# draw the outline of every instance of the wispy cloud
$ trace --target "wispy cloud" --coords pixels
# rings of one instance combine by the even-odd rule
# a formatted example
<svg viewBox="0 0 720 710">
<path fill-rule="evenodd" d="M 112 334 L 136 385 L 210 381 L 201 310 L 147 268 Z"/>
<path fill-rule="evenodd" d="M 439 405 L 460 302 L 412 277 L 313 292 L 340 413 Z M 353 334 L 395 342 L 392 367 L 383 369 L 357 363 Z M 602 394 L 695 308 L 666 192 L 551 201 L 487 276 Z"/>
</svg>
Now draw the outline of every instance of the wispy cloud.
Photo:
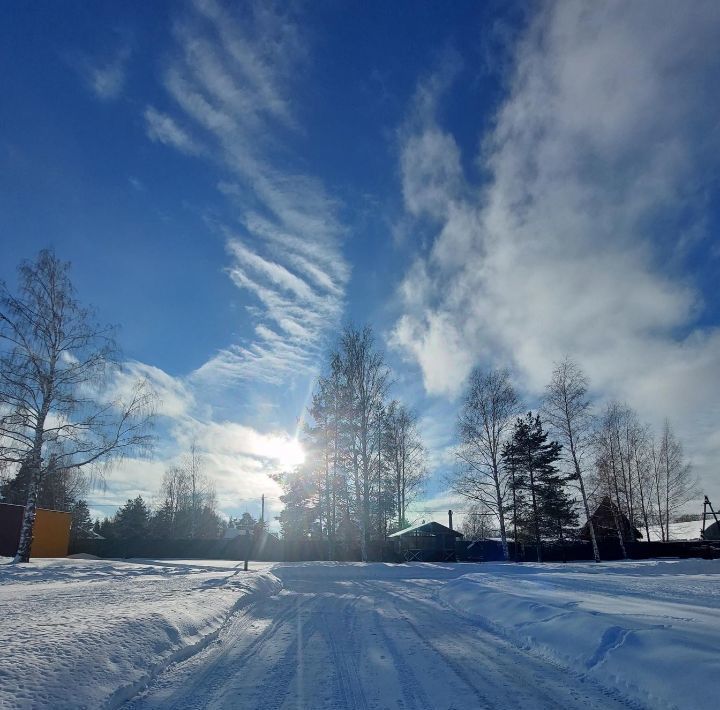
<svg viewBox="0 0 720 710">
<path fill-rule="evenodd" d="M 436 76 L 422 83 L 401 138 L 401 170 L 407 215 L 439 226 L 431 248 L 408 272 L 400 291 L 404 311 L 395 328 L 392 341 L 421 367 L 427 392 L 456 396 L 473 362 L 513 362 L 527 391 L 538 393 L 548 379 L 553 361 L 570 352 L 581 361 L 599 392 L 628 398 L 652 420 L 669 414 L 700 439 L 718 416 L 720 356 L 720 330 L 697 325 L 703 301 L 689 278 L 677 272 L 683 246 L 680 229 L 668 228 L 695 214 L 694 237 L 703 242 L 701 189 L 718 152 L 718 95 L 706 92 L 720 68 L 716 39 L 720 26 L 720 9 L 716 3 L 694 3 L 691 10 L 668 2 L 587 4 L 545 3 L 517 45 L 509 90 L 477 159 L 488 180 L 476 186 L 466 177 L 459 145 L 436 118 L 447 82 Z"/>
<path fill-rule="evenodd" d="M 196 370 L 195 378 L 211 384 L 250 378 L 277 383 L 291 374 L 310 372 L 327 331 L 340 318 L 349 271 L 339 248 L 343 230 L 337 215 L 337 206 L 317 179 L 293 169 L 287 139 L 303 135 L 292 107 L 292 82 L 307 54 L 295 21 L 264 3 L 244 5 L 238 15 L 214 0 L 197 0 L 189 13 L 175 23 L 176 52 L 165 68 L 164 85 L 175 108 L 161 112 L 150 106 L 144 111 L 149 137 L 188 153 L 200 153 L 198 146 L 203 145 L 203 154 L 232 176 L 219 182 L 218 189 L 238 208 L 238 224 L 222 226 L 231 260 L 227 272 L 235 284 L 249 295 L 248 309 L 256 325 L 252 337 L 229 345 Z M 282 152 L 282 168 L 276 157 Z"/>
<path fill-rule="evenodd" d="M 196 406 L 195 398 L 192 391 L 183 380 L 173 377 L 158 367 L 135 361 L 127 361 L 115 376 L 106 395 L 111 399 L 128 400 L 139 381 L 145 381 L 151 387 L 155 397 L 155 410 L 159 415 L 171 418 L 177 418 L 189 415 Z"/>
<path fill-rule="evenodd" d="M 147 135 L 152 140 L 173 147 L 186 154 L 196 154 L 200 152 L 199 148 L 187 132 L 182 128 L 178 124 L 172 117 L 157 110 L 153 107 L 147 107 L 144 114 Z"/>
<path fill-rule="evenodd" d="M 86 57 L 81 58 L 77 63 L 78 69 L 87 86 L 99 100 L 106 101 L 117 99 L 121 94 L 126 84 L 128 63 L 131 57 L 131 50 L 129 44 L 123 44 L 113 55 L 109 60 L 93 59 Z"/>
</svg>

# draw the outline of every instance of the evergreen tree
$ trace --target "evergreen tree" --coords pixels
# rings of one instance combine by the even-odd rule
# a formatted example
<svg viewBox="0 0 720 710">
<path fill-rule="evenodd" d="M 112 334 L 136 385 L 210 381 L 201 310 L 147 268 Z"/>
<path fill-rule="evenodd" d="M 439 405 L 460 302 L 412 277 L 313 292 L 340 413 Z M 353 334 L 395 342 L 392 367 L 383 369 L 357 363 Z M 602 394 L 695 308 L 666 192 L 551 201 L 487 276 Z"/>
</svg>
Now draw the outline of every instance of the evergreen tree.
<svg viewBox="0 0 720 710">
<path fill-rule="evenodd" d="M 225 529 L 225 525 L 223 520 L 215 511 L 212 507 L 205 505 L 196 513 L 195 530 L 195 538 L 200 539 L 216 539 L 222 536 Z"/>
<path fill-rule="evenodd" d="M 502 450 L 502 458 L 503 468 L 506 474 L 510 497 L 510 502 L 505 511 L 509 516 L 509 522 L 512 526 L 512 532 L 514 543 L 514 549 L 513 560 L 518 561 L 519 544 L 526 541 L 525 532 L 528 528 L 527 511 L 527 478 L 522 457 L 522 451 L 519 445 L 520 437 L 513 436 L 510 440 L 506 441 Z M 515 432 L 519 426 L 516 424 Z"/>
<path fill-rule="evenodd" d="M 520 498 L 520 491 L 524 491 L 528 501 L 515 506 L 514 514 L 519 530 L 530 534 L 536 547 L 538 562 L 542 561 L 541 542 L 551 528 L 556 533 L 577 519 L 564 490 L 565 481 L 560 477 L 556 466 L 562 447 L 557 441 L 548 442 L 548 433 L 544 431 L 539 415 L 534 416 L 529 412 L 525 417 L 517 419 L 510 441 L 503 450 L 504 462 L 515 478 L 514 492 L 517 502 Z"/>
<path fill-rule="evenodd" d="M 86 501 L 79 500 L 72 505 L 71 539 L 75 541 L 92 537 L 93 528 L 93 524 Z"/>
<path fill-rule="evenodd" d="M 146 536 L 149 530 L 150 515 L 147 506 L 141 496 L 137 496 L 136 499 L 128 500 L 125 505 L 120 508 L 116 514 L 112 525 L 115 536 L 121 539 L 134 539 Z"/>
<path fill-rule="evenodd" d="M 554 468 L 539 472 L 540 482 L 539 493 L 541 501 L 540 506 L 542 511 L 541 522 L 541 534 L 544 538 L 557 540 L 562 543 L 571 529 L 577 527 L 578 521 L 578 514 L 575 508 L 575 502 L 567 492 L 567 484 L 569 479 Z"/>
<path fill-rule="evenodd" d="M 176 520 L 177 514 L 170 502 L 166 500 L 157 508 L 150 521 L 150 533 L 153 538 L 164 540 L 170 539 L 174 539 L 176 528 Z"/>
<path fill-rule="evenodd" d="M 320 487 L 317 481 L 317 477 L 312 466 L 305 465 L 292 472 L 272 476 L 284 488 L 284 494 L 279 497 L 285 505 L 278 518 L 283 538 L 288 539 L 305 539 L 318 530 L 320 515 L 319 493 Z"/>
<path fill-rule="evenodd" d="M 98 527 L 97 532 L 104 538 L 109 539 L 113 539 L 117 537 L 113 520 L 109 518 L 105 518 L 101 521 L 98 521 Z"/>
</svg>

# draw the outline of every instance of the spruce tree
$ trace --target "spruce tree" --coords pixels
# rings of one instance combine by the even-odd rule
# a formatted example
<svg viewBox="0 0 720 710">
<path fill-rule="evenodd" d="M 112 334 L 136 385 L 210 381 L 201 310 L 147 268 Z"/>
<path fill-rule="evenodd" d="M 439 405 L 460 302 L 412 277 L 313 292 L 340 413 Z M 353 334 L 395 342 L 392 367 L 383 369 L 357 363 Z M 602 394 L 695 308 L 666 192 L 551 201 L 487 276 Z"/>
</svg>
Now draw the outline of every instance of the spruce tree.
<svg viewBox="0 0 720 710">
<path fill-rule="evenodd" d="M 575 502 L 568 493 L 566 486 L 569 479 L 553 467 L 553 469 L 547 469 L 539 474 L 540 483 L 539 490 L 542 514 L 541 521 L 541 533 L 543 537 L 558 540 L 561 544 L 567 535 L 569 529 L 577 526 L 578 520 L 578 514 L 575 508 Z"/>
<path fill-rule="evenodd" d="M 551 521 L 555 522 L 557 533 L 557 520 L 567 526 L 564 493 L 564 482 L 558 474 L 556 465 L 562 446 L 556 441 L 547 442 L 548 433 L 544 431 L 539 415 L 533 416 L 531 411 L 526 416 L 517 420 L 513 432 L 512 438 L 505 448 L 504 462 L 515 478 L 514 490 L 516 503 L 519 499 L 523 505 L 515 505 L 515 514 L 519 527 L 529 532 L 536 546 L 538 563 L 542 561 L 541 540 L 547 533 Z M 526 503 L 519 494 L 522 489 L 528 498 Z"/>
<path fill-rule="evenodd" d="M 148 509 L 144 501 L 141 496 L 137 496 L 137 498 L 127 501 L 125 505 L 120 508 L 116 514 L 113 523 L 113 528 L 116 536 L 121 539 L 133 539 L 146 536 L 148 532 L 150 518 Z"/>
</svg>

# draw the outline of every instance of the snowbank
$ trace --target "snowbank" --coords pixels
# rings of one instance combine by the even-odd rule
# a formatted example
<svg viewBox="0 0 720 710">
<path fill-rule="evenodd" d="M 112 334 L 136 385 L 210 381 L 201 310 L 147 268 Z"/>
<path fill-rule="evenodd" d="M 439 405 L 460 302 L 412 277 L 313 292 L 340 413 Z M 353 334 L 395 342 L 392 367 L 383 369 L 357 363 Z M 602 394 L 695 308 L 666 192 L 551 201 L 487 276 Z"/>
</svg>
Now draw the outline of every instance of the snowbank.
<svg viewBox="0 0 720 710">
<path fill-rule="evenodd" d="M 702 527 L 702 521 L 691 521 L 689 522 L 671 523 L 669 527 L 670 537 L 670 541 L 681 540 L 699 540 Z M 662 540 L 662 531 L 660 525 L 651 525 L 649 528 L 650 540 L 654 541 L 658 541 Z M 640 526 L 641 531 L 644 537 L 646 532 L 644 527 Z M 713 521 L 711 517 L 707 523 L 708 527 Z"/>
<path fill-rule="evenodd" d="M 216 637 L 226 618 L 257 594 L 270 595 L 280 590 L 280 581 L 269 572 L 271 566 L 254 563 L 250 573 L 242 572 L 242 563 L 217 561 L 127 561 L 60 559 L 34 561 L 29 565 L 0 565 L 0 706 L 18 708 L 42 707 L 65 708 L 116 707 L 144 687 L 155 675 L 172 662 L 197 651 Z"/>
<path fill-rule="evenodd" d="M 611 683 L 653 707 L 703 708 L 715 706 L 711 696 L 720 674 L 720 560 L 667 560 L 600 564 L 487 564 L 483 573 L 466 575 L 449 582 L 440 592 L 441 599 L 454 610 L 505 636 L 516 644 L 606 684 Z"/>
</svg>

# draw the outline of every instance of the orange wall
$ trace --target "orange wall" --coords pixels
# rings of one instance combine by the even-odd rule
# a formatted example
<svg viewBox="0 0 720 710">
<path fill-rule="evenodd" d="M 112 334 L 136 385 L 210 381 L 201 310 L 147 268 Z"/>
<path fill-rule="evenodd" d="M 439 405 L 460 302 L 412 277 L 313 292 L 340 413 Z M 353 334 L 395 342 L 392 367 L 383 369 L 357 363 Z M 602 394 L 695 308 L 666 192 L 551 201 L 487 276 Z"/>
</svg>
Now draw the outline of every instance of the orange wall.
<svg viewBox="0 0 720 710">
<path fill-rule="evenodd" d="M 41 509 L 37 509 L 31 553 L 31 557 L 64 557 L 68 554 L 71 520 L 71 513 Z"/>
</svg>

